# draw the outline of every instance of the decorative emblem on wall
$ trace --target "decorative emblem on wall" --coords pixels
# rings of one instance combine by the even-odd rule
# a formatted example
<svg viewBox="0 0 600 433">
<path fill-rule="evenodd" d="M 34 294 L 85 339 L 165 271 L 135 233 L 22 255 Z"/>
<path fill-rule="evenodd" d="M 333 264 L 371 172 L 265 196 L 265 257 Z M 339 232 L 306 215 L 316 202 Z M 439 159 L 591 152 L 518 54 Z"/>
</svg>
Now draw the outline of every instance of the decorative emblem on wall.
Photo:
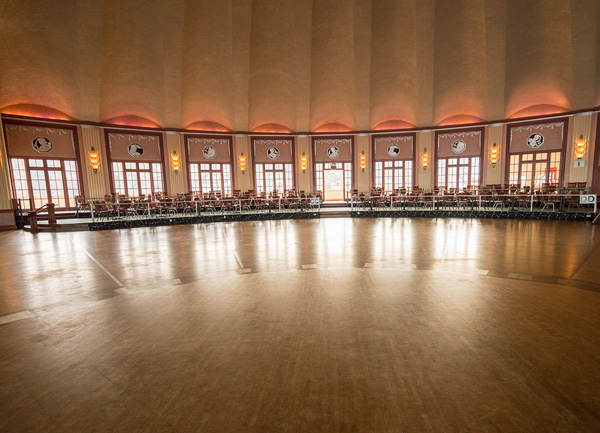
<svg viewBox="0 0 600 433">
<path fill-rule="evenodd" d="M 50 152 L 53 148 L 53 144 L 52 143 L 48 138 L 42 137 L 38 137 L 34 139 L 32 143 L 33 147 L 37 152 L 44 153 Z"/>
<path fill-rule="evenodd" d="M 340 155 L 340 151 L 338 147 L 336 146 L 332 146 L 327 149 L 327 154 L 330 159 L 335 159 Z"/>
<path fill-rule="evenodd" d="M 395 157 L 399 156 L 400 150 L 399 146 L 395 144 L 391 144 L 387 149 L 388 156 Z"/>
<path fill-rule="evenodd" d="M 203 149 L 203 156 L 207 159 L 213 159 L 216 157 L 217 153 L 216 149 L 212 146 L 205 146 Z"/>
<path fill-rule="evenodd" d="M 544 142 L 544 138 L 542 134 L 538 133 L 534 133 L 528 137 L 527 144 L 529 147 L 534 149 L 538 148 L 542 146 Z"/>
<path fill-rule="evenodd" d="M 144 151 L 142 146 L 138 143 L 130 143 L 128 147 L 128 153 L 133 157 L 139 157 L 142 155 Z"/>
<path fill-rule="evenodd" d="M 452 151 L 457 154 L 459 154 L 463 153 L 466 149 L 466 142 L 462 140 L 458 140 L 454 141 L 451 147 Z"/>
<path fill-rule="evenodd" d="M 274 147 L 270 147 L 267 151 L 267 155 L 270 159 L 274 160 L 278 158 L 280 154 L 280 152 L 278 148 Z"/>
</svg>

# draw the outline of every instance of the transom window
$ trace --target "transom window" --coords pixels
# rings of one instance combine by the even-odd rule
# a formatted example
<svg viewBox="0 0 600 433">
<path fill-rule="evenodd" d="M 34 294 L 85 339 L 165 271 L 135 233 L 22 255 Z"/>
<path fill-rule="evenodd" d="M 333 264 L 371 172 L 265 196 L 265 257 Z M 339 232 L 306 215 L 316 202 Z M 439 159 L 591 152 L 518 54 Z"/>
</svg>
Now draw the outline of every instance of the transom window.
<svg viewBox="0 0 600 433">
<path fill-rule="evenodd" d="M 271 192 L 275 191 L 282 192 L 289 190 L 294 189 L 293 176 L 293 168 L 291 163 L 267 164 L 257 163 L 255 166 L 257 192 Z"/>
<path fill-rule="evenodd" d="M 539 189 L 544 186 L 558 186 L 560 181 L 560 174 L 561 152 L 542 152 L 518 154 L 511 155 L 510 160 L 510 172 L 509 181 L 511 185 L 520 185 L 522 188 Z"/>
<path fill-rule="evenodd" d="M 476 187 L 479 185 L 480 173 L 480 157 L 464 157 L 462 158 L 444 158 L 438 159 L 437 176 L 437 187 L 440 189 L 462 189 L 470 187 Z"/>
<path fill-rule="evenodd" d="M 219 192 L 225 195 L 230 195 L 232 191 L 231 164 L 213 163 L 190 163 L 190 179 L 192 192 L 209 193 Z"/>
<path fill-rule="evenodd" d="M 375 161 L 375 188 L 382 188 L 386 191 L 392 191 L 399 188 L 404 188 L 408 189 L 412 188 L 412 181 L 413 175 L 412 160 L 397 160 L 393 161 Z"/>
<path fill-rule="evenodd" d="M 80 194 L 76 160 L 72 159 L 57 160 L 42 158 L 11 158 L 11 167 L 16 199 L 32 199 L 32 208 L 38 208 L 48 203 L 54 203 L 57 209 L 75 209 L 75 198 Z"/>
<path fill-rule="evenodd" d="M 352 164 L 348 162 L 343 163 L 315 163 L 316 186 L 316 190 L 323 192 L 324 190 L 324 170 L 343 170 L 343 180 L 344 178 L 343 187 L 344 193 L 352 191 Z"/>
<path fill-rule="evenodd" d="M 163 181 L 161 163 L 139 162 L 126 162 L 112 161 L 113 179 L 113 184 L 115 193 L 131 197 L 145 195 L 149 195 L 163 192 Z"/>
</svg>

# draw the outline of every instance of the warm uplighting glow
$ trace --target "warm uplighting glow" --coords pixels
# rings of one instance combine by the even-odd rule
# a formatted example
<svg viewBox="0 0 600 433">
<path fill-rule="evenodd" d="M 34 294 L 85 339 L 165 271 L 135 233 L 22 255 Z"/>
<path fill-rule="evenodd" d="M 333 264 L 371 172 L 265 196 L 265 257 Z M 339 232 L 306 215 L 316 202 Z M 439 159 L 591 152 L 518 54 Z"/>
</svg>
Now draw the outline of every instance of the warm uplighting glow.
<svg viewBox="0 0 600 433">
<path fill-rule="evenodd" d="M 575 147 L 575 154 L 578 160 L 581 160 L 585 155 L 586 143 L 584 138 L 581 134 L 579 138 L 576 142 Z"/>
<path fill-rule="evenodd" d="M 90 147 L 92 148 L 88 154 L 89 159 L 89 163 L 95 173 L 97 173 L 97 171 L 100 165 L 100 160 L 98 152 L 96 151 L 94 147 Z"/>
<path fill-rule="evenodd" d="M 350 132 L 354 129 L 344 124 L 336 122 L 327 122 L 320 125 L 312 131 L 318 133 L 337 132 Z"/>
<path fill-rule="evenodd" d="M 241 170 L 242 174 L 244 174 L 246 169 L 247 159 L 243 152 L 242 152 L 239 157 L 239 166 Z"/>
<path fill-rule="evenodd" d="M 251 132 L 272 133 L 292 133 L 293 131 L 287 126 L 276 123 L 270 122 L 272 123 L 264 123 L 253 128 Z"/>
<path fill-rule="evenodd" d="M 141 116 L 133 115 L 124 115 L 111 118 L 104 121 L 102 123 L 124 126 L 131 126 L 147 128 L 160 128 L 161 126 L 157 123 L 147 118 Z"/>
<path fill-rule="evenodd" d="M 176 152 L 174 150 L 171 156 L 171 161 L 172 167 L 176 175 L 177 174 L 180 169 L 180 157 Z"/>
<path fill-rule="evenodd" d="M 33 104 L 13 104 L 2 108 L 1 111 L 4 114 L 23 116 L 42 119 L 63 120 L 67 121 L 74 119 L 63 112 L 62 112 L 53 108 L 41 105 Z"/>
<path fill-rule="evenodd" d="M 400 120 L 388 120 L 379 123 L 371 129 L 376 130 L 389 130 L 410 129 L 415 128 L 415 125 L 406 121 Z"/>
<path fill-rule="evenodd" d="M 304 151 L 300 159 L 300 167 L 302 171 L 303 175 L 306 171 L 308 166 L 308 159 Z"/>
<path fill-rule="evenodd" d="M 363 150 L 360 156 L 360 166 L 363 172 L 364 172 L 365 169 L 367 165 L 367 157 L 364 152 Z"/>
<path fill-rule="evenodd" d="M 424 150 L 421 158 L 422 160 L 422 165 L 425 171 L 427 167 L 429 160 L 429 153 L 427 152 L 427 148 L 424 148 Z"/>
<path fill-rule="evenodd" d="M 495 167 L 495 165 L 498 161 L 499 157 L 499 149 L 496 143 L 494 142 L 490 151 L 490 158 L 492 165 L 492 167 Z"/>
<path fill-rule="evenodd" d="M 440 121 L 435 124 L 438 126 L 465 125 L 470 124 L 475 124 L 485 122 L 484 118 L 471 114 L 462 114 L 458 114 L 447 117 Z"/>
<path fill-rule="evenodd" d="M 217 122 L 209 121 L 197 121 L 186 126 L 185 130 L 186 129 L 201 131 L 218 132 L 231 132 L 231 129 Z"/>
</svg>

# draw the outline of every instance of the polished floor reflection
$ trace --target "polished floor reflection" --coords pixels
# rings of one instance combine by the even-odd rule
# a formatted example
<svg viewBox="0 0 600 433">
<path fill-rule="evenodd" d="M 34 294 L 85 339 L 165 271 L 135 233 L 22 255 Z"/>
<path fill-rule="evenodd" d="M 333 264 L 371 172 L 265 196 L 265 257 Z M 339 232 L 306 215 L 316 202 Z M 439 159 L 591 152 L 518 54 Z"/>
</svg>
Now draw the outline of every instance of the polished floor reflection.
<svg viewBox="0 0 600 433">
<path fill-rule="evenodd" d="M 454 219 L 386 219 L 333 219 L 224 223 L 97 232 L 49 233 L 0 232 L 0 432 L 380 432 L 595 432 L 600 430 L 600 227 L 580 222 Z"/>
</svg>

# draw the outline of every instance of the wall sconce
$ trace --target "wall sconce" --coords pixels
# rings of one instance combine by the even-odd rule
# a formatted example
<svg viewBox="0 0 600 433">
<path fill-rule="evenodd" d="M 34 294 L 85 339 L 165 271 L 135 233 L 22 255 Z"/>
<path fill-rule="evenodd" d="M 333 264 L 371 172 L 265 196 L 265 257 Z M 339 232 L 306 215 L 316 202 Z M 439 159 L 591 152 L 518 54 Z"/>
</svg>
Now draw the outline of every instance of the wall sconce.
<svg viewBox="0 0 600 433">
<path fill-rule="evenodd" d="M 499 149 L 496 143 L 494 142 L 490 151 L 490 158 L 492 165 L 492 167 L 495 167 L 495 165 L 498 161 L 499 157 Z"/>
<path fill-rule="evenodd" d="M 171 156 L 171 161 L 172 167 L 175 172 L 177 175 L 180 168 L 180 159 L 179 155 L 177 155 L 176 151 L 173 151 L 173 153 Z"/>
<path fill-rule="evenodd" d="M 364 172 L 365 169 L 367 165 L 367 157 L 364 152 L 363 150 L 360 156 L 360 166 L 363 172 Z"/>
<path fill-rule="evenodd" d="M 575 147 L 575 154 L 578 160 L 581 160 L 585 155 L 585 151 L 586 143 L 584 138 L 581 134 L 579 138 L 576 142 Z"/>
<path fill-rule="evenodd" d="M 303 175 L 306 171 L 308 166 L 308 159 L 304 152 L 300 158 L 300 167 L 302 171 Z"/>
<path fill-rule="evenodd" d="M 426 148 L 425 147 L 422 156 L 422 165 L 424 169 L 425 170 L 426 170 L 429 160 L 429 155 Z"/>
<path fill-rule="evenodd" d="M 95 173 L 97 173 L 98 169 L 100 165 L 100 160 L 98 152 L 97 152 L 93 146 L 92 146 L 90 151 L 88 154 L 89 159 L 89 163 Z"/>
<path fill-rule="evenodd" d="M 242 152 L 239 157 L 239 166 L 241 170 L 242 174 L 244 174 L 246 169 L 247 162 L 246 155 L 245 157 L 243 152 Z"/>
</svg>

